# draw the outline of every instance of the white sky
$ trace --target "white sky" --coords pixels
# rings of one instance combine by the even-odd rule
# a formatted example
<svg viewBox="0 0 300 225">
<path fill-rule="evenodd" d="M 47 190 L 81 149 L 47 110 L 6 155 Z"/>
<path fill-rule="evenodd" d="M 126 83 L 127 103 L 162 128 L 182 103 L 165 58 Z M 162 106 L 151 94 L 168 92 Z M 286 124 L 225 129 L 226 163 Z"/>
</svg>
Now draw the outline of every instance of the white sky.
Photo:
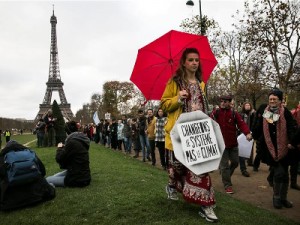
<svg viewBox="0 0 300 225">
<path fill-rule="evenodd" d="M 105 1 L 0 1 L 0 117 L 34 119 L 38 112 L 46 91 L 46 84 L 49 74 L 51 31 L 50 19 L 52 15 L 53 3 L 57 22 L 57 41 L 61 80 L 64 84 L 64 92 L 74 114 L 81 108 L 84 103 L 89 103 L 93 93 L 102 93 L 102 87 L 105 82 L 114 80 L 129 81 L 138 50 L 145 45 L 171 30 L 182 31 L 179 26 L 184 19 L 199 14 L 199 1 L 194 1 L 195 5 L 192 9 L 185 6 L 186 0 L 107 0 Z M 243 0 L 202 0 L 202 14 L 214 19 L 219 23 L 223 30 L 232 30 L 231 25 L 234 21 L 231 17 L 237 10 L 243 9 Z M 55 98 L 60 103 L 58 92 L 53 92 L 52 103 Z"/>
</svg>

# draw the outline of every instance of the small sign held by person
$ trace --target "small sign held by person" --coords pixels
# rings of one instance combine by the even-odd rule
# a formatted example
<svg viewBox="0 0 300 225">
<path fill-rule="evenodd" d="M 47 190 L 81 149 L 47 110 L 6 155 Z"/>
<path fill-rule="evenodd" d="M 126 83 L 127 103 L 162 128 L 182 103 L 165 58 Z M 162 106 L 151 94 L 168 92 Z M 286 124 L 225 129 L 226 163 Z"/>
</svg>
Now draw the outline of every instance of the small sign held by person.
<svg viewBox="0 0 300 225">
<path fill-rule="evenodd" d="M 109 112 L 105 113 L 105 118 L 106 120 L 110 120 L 111 118 L 111 113 L 107 113 Z"/>
<path fill-rule="evenodd" d="M 184 153 L 185 159 L 188 165 L 193 165 L 222 157 L 221 156 L 220 151 L 218 145 L 212 123 L 210 119 L 199 120 L 193 121 L 177 124 L 177 129 L 181 140 L 182 148 Z"/>
</svg>

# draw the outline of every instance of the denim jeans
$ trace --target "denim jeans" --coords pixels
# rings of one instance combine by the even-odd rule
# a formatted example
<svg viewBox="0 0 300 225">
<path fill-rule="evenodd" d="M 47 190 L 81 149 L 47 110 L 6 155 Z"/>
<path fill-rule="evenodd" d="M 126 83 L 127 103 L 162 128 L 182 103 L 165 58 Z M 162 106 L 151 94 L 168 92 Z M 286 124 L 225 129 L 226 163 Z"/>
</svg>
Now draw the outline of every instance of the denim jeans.
<svg viewBox="0 0 300 225">
<path fill-rule="evenodd" d="M 46 178 L 47 182 L 50 183 L 54 184 L 55 187 L 62 187 L 66 186 L 64 184 L 64 180 L 66 176 L 67 172 L 67 170 L 65 170 L 63 171 L 58 173 L 53 175 L 54 176 L 50 176 Z"/>
<path fill-rule="evenodd" d="M 45 133 L 43 132 L 38 132 L 37 135 L 37 140 L 38 138 L 37 142 L 37 146 L 39 147 L 43 147 L 44 145 L 44 139 Z"/>
<path fill-rule="evenodd" d="M 124 137 L 125 152 L 128 153 L 132 152 L 131 151 L 132 145 L 132 138 L 130 137 Z"/>
<path fill-rule="evenodd" d="M 239 157 L 239 159 L 240 169 L 242 173 L 247 170 L 246 165 L 246 158 L 242 157 Z"/>
<path fill-rule="evenodd" d="M 146 135 L 139 135 L 140 142 L 142 151 L 142 155 L 143 159 L 144 160 L 149 157 L 151 149 L 150 146 L 148 138 Z M 145 149 L 146 146 L 146 151 Z"/>
</svg>

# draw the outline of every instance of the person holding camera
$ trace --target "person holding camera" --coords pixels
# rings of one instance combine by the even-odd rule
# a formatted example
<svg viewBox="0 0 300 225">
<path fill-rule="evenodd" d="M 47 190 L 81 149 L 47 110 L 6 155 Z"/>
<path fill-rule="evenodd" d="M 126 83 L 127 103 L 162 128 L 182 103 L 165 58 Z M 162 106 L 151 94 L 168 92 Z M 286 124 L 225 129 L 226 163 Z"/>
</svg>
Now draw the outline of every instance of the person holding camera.
<svg viewBox="0 0 300 225">
<path fill-rule="evenodd" d="M 81 125 L 75 121 L 71 121 L 66 124 L 66 131 L 68 135 L 64 143 L 59 143 L 57 147 L 56 160 L 60 167 L 63 171 L 56 174 L 52 176 L 46 178 L 48 182 L 53 184 L 58 187 L 66 187 L 64 186 L 73 187 L 82 187 L 87 186 L 91 183 L 91 178 L 89 162 L 89 155 L 90 139 L 83 133 L 78 131 Z"/>
</svg>

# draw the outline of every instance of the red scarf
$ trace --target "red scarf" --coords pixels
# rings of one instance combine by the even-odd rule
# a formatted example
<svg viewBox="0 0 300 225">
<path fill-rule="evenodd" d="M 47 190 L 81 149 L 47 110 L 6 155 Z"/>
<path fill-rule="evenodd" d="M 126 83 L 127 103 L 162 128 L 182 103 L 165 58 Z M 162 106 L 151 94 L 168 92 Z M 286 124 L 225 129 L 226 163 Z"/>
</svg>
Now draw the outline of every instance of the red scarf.
<svg viewBox="0 0 300 225">
<path fill-rule="evenodd" d="M 280 107 L 279 110 L 279 115 L 280 115 L 279 119 L 276 123 L 276 128 L 277 152 L 273 144 L 270 136 L 269 125 L 269 124 L 265 118 L 263 118 L 263 130 L 267 147 L 272 156 L 275 161 L 279 161 L 280 160 L 286 156 L 288 152 L 288 146 L 287 148 L 288 142 L 286 126 L 286 120 L 284 116 L 284 107 Z M 265 110 L 269 111 L 269 105 Z"/>
</svg>

